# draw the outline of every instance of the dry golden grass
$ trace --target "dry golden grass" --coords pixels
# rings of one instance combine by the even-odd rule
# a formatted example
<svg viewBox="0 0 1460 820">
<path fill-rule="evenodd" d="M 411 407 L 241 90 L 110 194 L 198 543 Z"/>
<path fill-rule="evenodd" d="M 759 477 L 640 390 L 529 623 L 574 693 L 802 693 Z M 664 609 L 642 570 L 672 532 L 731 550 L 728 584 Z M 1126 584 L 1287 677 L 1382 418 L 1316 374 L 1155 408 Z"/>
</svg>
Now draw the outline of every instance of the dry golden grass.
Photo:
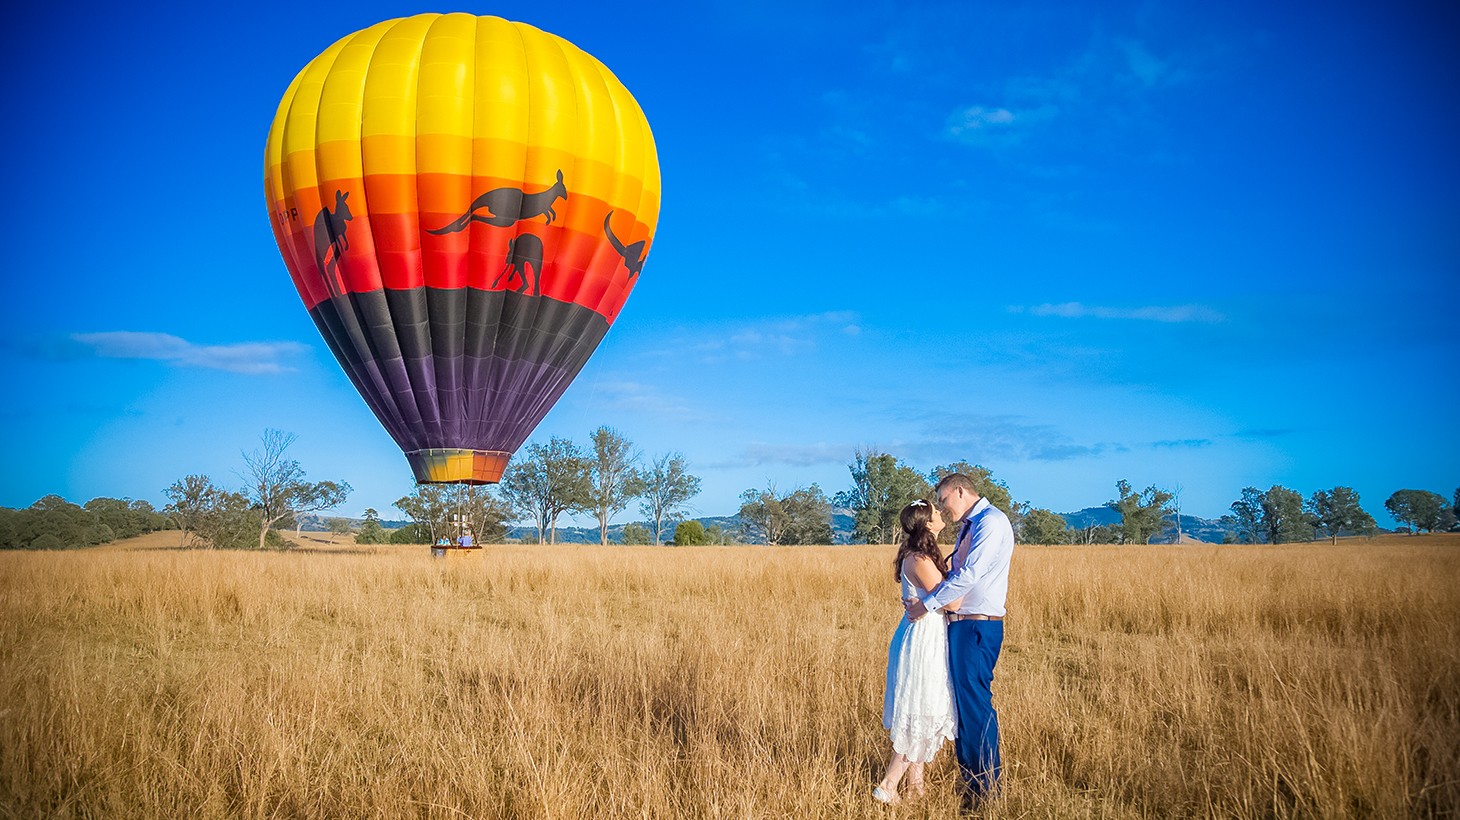
<svg viewBox="0 0 1460 820">
<path fill-rule="evenodd" d="M 886 643 L 900 614 L 886 547 L 704 548 L 492 547 L 479 556 L 432 561 L 424 549 L 309 543 L 310 551 L 265 554 L 174 550 L 175 532 L 84 553 L 0 553 L 0 812 L 15 817 L 948 817 L 956 810 L 950 754 L 940 755 L 928 800 L 888 810 L 869 799 L 889 748 L 879 722 Z M 994 684 L 1005 739 L 1006 789 L 987 817 L 1386 817 L 1456 815 L 1460 805 L 1460 543 L 1421 538 L 1285 547 L 1021 547 L 1016 555 L 1006 644 Z"/>
</svg>

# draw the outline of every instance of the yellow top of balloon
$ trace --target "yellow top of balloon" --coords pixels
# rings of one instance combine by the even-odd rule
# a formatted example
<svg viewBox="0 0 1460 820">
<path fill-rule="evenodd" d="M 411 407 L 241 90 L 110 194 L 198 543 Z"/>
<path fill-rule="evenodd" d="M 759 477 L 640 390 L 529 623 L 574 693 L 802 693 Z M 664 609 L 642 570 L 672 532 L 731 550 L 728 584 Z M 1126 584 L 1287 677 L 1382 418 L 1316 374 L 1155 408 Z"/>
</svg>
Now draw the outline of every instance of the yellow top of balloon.
<svg viewBox="0 0 1460 820">
<path fill-rule="evenodd" d="M 356 219 L 365 214 L 409 214 L 428 224 L 437 215 L 459 214 L 486 183 L 527 188 L 549 186 L 560 172 L 568 177 L 572 197 L 587 197 L 601 207 L 568 207 L 562 227 L 587 236 L 602 235 L 604 215 L 614 210 L 615 232 L 646 240 L 658 218 L 660 175 L 653 137 L 638 103 L 605 65 L 566 40 L 533 27 L 495 17 L 456 13 L 422 15 L 385 21 L 341 39 L 315 58 L 296 76 L 281 100 L 266 146 L 266 194 L 281 235 L 297 228 L 288 219 L 305 219 L 330 203 L 333 190 L 366 190 L 348 201 Z M 632 231 L 617 224 L 632 217 Z"/>
</svg>

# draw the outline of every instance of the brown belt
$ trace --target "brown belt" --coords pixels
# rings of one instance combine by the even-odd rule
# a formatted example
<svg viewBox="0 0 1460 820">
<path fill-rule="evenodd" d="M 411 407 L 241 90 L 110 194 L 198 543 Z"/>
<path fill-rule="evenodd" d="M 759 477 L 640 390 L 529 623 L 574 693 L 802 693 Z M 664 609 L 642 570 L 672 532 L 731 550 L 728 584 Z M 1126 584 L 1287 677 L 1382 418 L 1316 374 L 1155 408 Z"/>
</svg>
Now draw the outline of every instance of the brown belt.
<svg viewBox="0 0 1460 820">
<path fill-rule="evenodd" d="M 1002 621 L 1005 616 L 997 616 L 981 614 L 970 614 L 948 613 L 946 617 L 949 623 L 970 620 L 979 620 Z"/>
</svg>

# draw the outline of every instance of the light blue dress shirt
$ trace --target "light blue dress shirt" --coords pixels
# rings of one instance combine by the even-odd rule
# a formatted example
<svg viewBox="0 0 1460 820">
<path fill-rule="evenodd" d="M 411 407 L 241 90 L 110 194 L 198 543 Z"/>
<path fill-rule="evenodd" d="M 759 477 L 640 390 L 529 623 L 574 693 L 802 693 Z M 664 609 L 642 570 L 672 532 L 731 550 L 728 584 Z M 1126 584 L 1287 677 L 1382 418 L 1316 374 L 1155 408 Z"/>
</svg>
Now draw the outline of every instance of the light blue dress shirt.
<svg viewBox="0 0 1460 820">
<path fill-rule="evenodd" d="M 935 590 L 922 600 L 929 612 L 935 611 L 946 602 L 962 598 L 962 602 L 956 611 L 961 614 L 1005 615 L 1009 569 L 1015 540 L 1008 516 L 981 496 L 966 516 L 951 560 L 950 573 Z"/>
</svg>

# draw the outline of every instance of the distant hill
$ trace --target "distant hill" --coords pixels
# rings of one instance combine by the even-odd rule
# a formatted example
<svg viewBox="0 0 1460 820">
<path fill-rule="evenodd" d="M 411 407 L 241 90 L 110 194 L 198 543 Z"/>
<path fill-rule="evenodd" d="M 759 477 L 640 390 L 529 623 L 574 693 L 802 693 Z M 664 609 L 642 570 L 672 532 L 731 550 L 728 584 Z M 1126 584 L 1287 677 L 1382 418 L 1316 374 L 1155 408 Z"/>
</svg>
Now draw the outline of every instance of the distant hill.
<svg viewBox="0 0 1460 820">
<path fill-rule="evenodd" d="M 1183 543 L 1196 541 L 1220 544 L 1230 536 L 1235 540 L 1236 530 L 1227 522 L 1182 514 L 1180 518 Z M 1118 526 L 1122 516 L 1116 511 L 1103 505 L 1084 509 L 1074 512 L 1060 514 L 1068 526 L 1080 529 L 1091 526 Z M 1151 543 L 1174 543 L 1177 537 L 1176 516 L 1166 516 L 1164 529 L 1151 539 Z"/>
</svg>

